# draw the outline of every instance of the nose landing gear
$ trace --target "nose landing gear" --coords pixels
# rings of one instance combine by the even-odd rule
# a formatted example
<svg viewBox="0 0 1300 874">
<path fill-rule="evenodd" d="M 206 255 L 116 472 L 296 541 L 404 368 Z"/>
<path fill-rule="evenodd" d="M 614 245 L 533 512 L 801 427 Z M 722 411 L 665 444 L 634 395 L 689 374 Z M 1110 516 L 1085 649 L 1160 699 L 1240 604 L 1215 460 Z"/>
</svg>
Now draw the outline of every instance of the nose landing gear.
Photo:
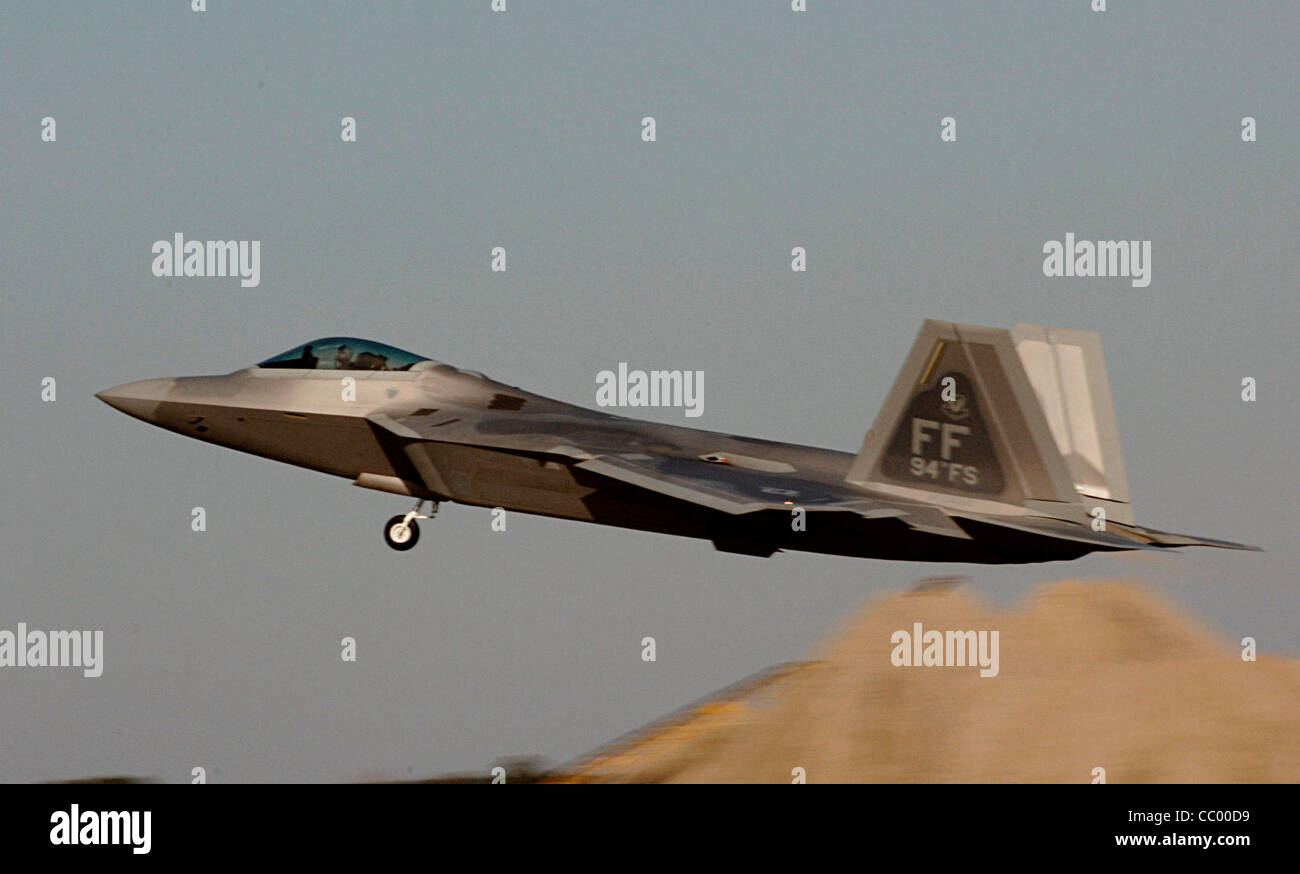
<svg viewBox="0 0 1300 874">
<path fill-rule="evenodd" d="M 405 551 L 414 547 L 419 540 L 419 529 L 416 519 L 431 519 L 436 515 L 438 508 L 438 502 L 429 501 L 431 508 L 427 515 L 419 513 L 425 501 L 421 499 L 414 509 L 405 514 L 392 517 L 384 525 L 384 538 L 389 547 L 398 551 Z"/>
</svg>

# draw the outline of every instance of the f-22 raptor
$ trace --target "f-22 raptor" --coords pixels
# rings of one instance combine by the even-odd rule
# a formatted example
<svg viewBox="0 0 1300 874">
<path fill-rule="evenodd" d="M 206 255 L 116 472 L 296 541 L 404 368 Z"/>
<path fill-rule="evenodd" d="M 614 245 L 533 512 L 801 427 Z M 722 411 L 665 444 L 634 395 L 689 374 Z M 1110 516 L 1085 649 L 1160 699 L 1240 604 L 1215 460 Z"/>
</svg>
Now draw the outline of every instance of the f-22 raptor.
<svg viewBox="0 0 1300 874">
<path fill-rule="evenodd" d="M 1068 560 L 1096 551 L 1145 550 L 1194 545 L 1242 549 L 1255 547 L 1143 528 L 1135 522 L 1098 334 L 1023 324 L 1007 330 L 927 320 L 857 454 L 634 420 L 553 400 L 380 343 L 344 337 L 320 339 L 228 375 L 145 380 L 101 392 L 96 396 L 132 417 L 204 441 L 346 478 L 359 486 L 417 499 L 416 507 L 385 522 L 383 536 L 393 550 L 410 550 L 440 502 L 453 502 L 710 540 L 718 550 L 765 557 L 782 549 L 895 560 L 1010 563 Z"/>
</svg>

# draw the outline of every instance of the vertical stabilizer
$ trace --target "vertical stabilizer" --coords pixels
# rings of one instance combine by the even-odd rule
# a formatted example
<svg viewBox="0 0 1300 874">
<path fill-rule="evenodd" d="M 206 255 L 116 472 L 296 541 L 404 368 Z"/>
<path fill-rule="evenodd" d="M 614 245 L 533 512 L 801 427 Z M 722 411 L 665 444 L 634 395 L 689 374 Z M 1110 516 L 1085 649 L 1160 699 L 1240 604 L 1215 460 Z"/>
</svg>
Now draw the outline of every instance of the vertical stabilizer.
<svg viewBox="0 0 1300 874">
<path fill-rule="evenodd" d="M 1066 463 L 1076 490 L 1085 502 L 1105 507 L 1109 518 L 1128 523 L 1134 522 L 1120 442 L 1100 338 L 1095 332 L 1071 330 L 1018 323 L 1012 332 L 1017 352 L 1028 375 L 1059 451 Z"/>
<path fill-rule="evenodd" d="M 992 506 L 989 502 L 1028 507 L 1041 514 L 1082 521 L 1087 517 L 1073 477 L 1010 331 L 926 320 L 891 391 L 846 478 L 856 484 L 954 506 Z"/>
</svg>

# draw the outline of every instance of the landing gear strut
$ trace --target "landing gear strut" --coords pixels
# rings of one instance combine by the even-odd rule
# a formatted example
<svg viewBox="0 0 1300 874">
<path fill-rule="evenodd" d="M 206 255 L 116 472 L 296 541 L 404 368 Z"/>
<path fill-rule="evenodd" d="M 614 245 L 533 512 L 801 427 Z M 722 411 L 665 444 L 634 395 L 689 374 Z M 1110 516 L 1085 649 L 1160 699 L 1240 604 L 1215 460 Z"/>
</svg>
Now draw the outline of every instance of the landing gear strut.
<svg viewBox="0 0 1300 874">
<path fill-rule="evenodd" d="M 384 540 L 393 549 L 399 551 L 405 551 L 414 547 L 419 540 L 419 528 L 416 519 L 431 519 L 436 515 L 438 508 L 437 502 L 430 501 L 430 511 L 426 516 L 420 512 L 425 500 L 421 499 L 417 504 L 415 508 L 406 514 L 392 517 L 384 525 Z"/>
</svg>

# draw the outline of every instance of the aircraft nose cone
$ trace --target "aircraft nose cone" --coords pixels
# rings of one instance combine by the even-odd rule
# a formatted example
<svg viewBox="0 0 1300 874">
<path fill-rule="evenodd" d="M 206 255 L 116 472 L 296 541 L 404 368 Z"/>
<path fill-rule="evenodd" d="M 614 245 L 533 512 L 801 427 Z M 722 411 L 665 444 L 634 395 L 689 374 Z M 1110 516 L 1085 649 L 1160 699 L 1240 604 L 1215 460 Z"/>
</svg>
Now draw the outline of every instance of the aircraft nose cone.
<svg viewBox="0 0 1300 874">
<path fill-rule="evenodd" d="M 114 408 L 126 414 L 145 421 L 154 421 L 157 408 L 173 380 L 167 379 L 153 379 L 124 384 L 95 394 L 97 398 Z"/>
</svg>

